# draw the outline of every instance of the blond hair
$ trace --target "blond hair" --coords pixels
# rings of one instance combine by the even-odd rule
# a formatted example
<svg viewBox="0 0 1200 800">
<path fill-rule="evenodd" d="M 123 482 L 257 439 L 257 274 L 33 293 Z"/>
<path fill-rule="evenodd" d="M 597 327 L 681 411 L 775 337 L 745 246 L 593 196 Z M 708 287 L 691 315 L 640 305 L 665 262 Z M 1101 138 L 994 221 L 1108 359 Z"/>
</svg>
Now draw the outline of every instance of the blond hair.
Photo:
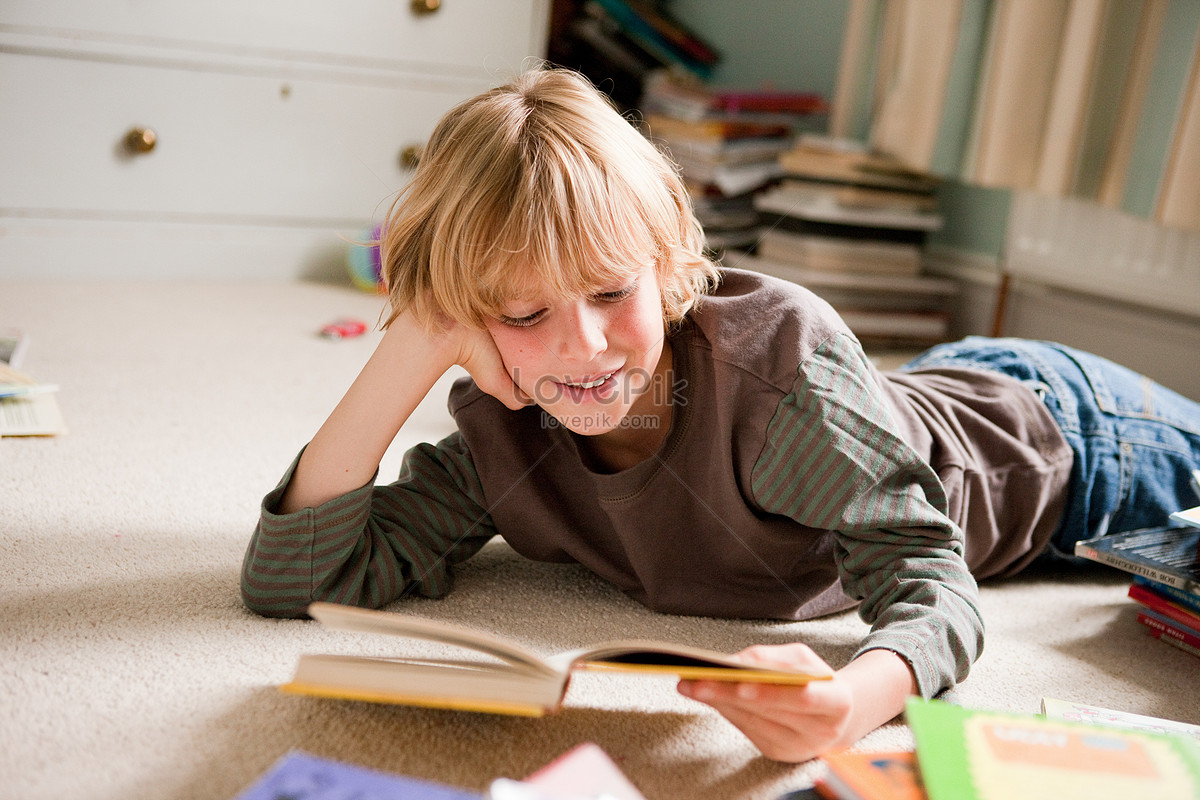
<svg viewBox="0 0 1200 800">
<path fill-rule="evenodd" d="M 393 310 L 388 322 L 409 308 L 426 328 L 435 329 L 440 314 L 472 327 L 483 327 L 485 317 L 505 315 L 504 303 L 534 285 L 562 297 L 578 297 L 618 288 L 649 263 L 654 264 L 663 299 L 664 322 L 677 322 L 717 280 L 717 267 L 703 254 L 703 236 L 676 168 L 650 143 L 582 76 L 563 69 L 536 69 L 456 106 L 442 118 L 432 135 L 411 183 L 397 198 L 381 235 L 383 273 Z"/>
</svg>

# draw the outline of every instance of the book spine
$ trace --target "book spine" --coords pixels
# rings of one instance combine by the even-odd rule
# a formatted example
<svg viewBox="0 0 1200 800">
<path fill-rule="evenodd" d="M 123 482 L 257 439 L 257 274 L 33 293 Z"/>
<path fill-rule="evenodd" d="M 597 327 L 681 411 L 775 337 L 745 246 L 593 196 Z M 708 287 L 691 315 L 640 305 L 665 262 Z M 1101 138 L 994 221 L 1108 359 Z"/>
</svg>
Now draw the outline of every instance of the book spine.
<svg viewBox="0 0 1200 800">
<path fill-rule="evenodd" d="M 1173 602 L 1165 596 L 1142 584 L 1134 583 L 1128 590 L 1129 597 L 1144 606 L 1185 626 L 1194 630 L 1200 630 L 1200 616 Z"/>
<path fill-rule="evenodd" d="M 1150 632 L 1159 640 L 1167 643 L 1195 656 L 1200 657 L 1200 648 L 1190 645 L 1185 642 L 1168 635 L 1162 634 L 1153 630 Z"/>
<path fill-rule="evenodd" d="M 1200 633 L 1191 630 L 1169 619 L 1150 611 L 1139 612 L 1138 621 L 1149 628 L 1157 638 L 1166 640 L 1200 656 Z"/>
<path fill-rule="evenodd" d="M 606 12 L 625 32 L 629 37 L 667 63 L 676 63 L 692 72 L 702 79 L 711 78 L 713 64 L 700 61 L 693 53 L 681 48 L 678 42 L 671 41 L 635 10 L 622 0 L 595 0 L 596 4 Z"/>
<path fill-rule="evenodd" d="M 794 233 L 881 242 L 891 242 L 923 246 L 927 238 L 927 233 L 922 230 L 852 224 L 812 219 L 767 210 L 759 206 L 765 226 L 775 228 Z"/>
<path fill-rule="evenodd" d="M 1200 615 L 1200 596 L 1166 584 L 1156 582 L 1140 576 L 1135 576 L 1135 583 L 1146 586 L 1150 589 L 1191 610 Z"/>
<path fill-rule="evenodd" d="M 1110 551 L 1100 551 L 1082 541 L 1076 543 L 1074 552 L 1076 556 L 1114 567 L 1134 575 L 1143 577 L 1151 581 L 1190 592 L 1194 583 L 1167 572 L 1123 557 Z"/>
</svg>

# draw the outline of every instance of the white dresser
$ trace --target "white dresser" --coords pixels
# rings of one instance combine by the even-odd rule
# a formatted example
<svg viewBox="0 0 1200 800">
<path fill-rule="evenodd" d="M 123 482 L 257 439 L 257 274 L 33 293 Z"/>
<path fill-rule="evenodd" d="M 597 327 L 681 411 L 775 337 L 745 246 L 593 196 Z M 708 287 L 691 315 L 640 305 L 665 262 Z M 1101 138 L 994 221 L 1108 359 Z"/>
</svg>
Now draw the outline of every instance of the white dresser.
<svg viewBox="0 0 1200 800">
<path fill-rule="evenodd" d="M 498 83 L 544 52 L 550 0 L 123 0 L 15 0 L 0 3 L 0 277 L 110 277 L 229 278 L 322 277 L 343 269 L 347 239 L 379 219 L 410 173 L 411 161 L 441 114 L 458 101 Z"/>
</svg>

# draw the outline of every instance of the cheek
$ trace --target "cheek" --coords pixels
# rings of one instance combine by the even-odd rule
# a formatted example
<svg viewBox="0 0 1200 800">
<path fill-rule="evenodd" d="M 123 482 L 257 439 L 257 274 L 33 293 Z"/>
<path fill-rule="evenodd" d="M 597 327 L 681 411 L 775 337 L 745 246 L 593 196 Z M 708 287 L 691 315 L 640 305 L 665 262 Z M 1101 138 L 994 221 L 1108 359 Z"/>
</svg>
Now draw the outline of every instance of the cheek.
<svg viewBox="0 0 1200 800">
<path fill-rule="evenodd" d="M 622 326 L 628 336 L 636 340 L 642 348 L 651 348 L 663 340 L 665 333 L 665 327 L 661 305 L 657 294 L 647 293 L 648 297 L 640 298 L 636 313 L 624 319 Z"/>
<path fill-rule="evenodd" d="M 499 326 L 489 329 L 494 343 L 505 365 L 521 387 L 536 381 L 537 373 L 536 366 L 538 353 L 543 349 L 531 334 L 505 326 Z"/>
</svg>

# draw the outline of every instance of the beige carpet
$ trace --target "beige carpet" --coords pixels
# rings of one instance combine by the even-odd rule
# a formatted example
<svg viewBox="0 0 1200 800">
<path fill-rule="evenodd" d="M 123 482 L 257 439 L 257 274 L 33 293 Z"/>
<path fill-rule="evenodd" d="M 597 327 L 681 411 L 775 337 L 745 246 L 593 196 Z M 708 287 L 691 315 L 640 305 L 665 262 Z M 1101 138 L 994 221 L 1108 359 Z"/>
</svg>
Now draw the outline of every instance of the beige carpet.
<svg viewBox="0 0 1200 800">
<path fill-rule="evenodd" d="M 0 326 L 20 326 L 32 336 L 24 369 L 61 387 L 58 400 L 70 432 L 54 438 L 0 439 L 0 795 L 6 798 L 159 800 L 232 797 L 291 748 L 478 790 L 498 776 L 521 777 L 584 740 L 600 743 L 650 799 L 665 798 L 769 798 L 809 784 L 819 765 L 786 766 L 766 761 L 721 717 L 675 694 L 671 682 L 592 675 L 576 679 L 561 714 L 533 720 L 317 700 L 278 693 L 300 652 L 361 649 L 388 652 L 370 637 L 327 633 L 312 622 L 263 620 L 242 609 L 237 592 L 238 567 L 262 497 L 331 408 L 371 351 L 376 335 L 336 343 L 315 336 L 320 325 L 341 314 L 375 321 L 382 302 L 350 288 L 316 284 L 0 283 Z M 1149 638 L 1137 622 L 1120 573 L 1095 567 L 1061 578 L 1044 571 L 983 588 L 983 606 L 991 627 L 985 655 L 953 699 L 974 706 L 1036 712 L 1043 694 L 1200 724 L 1200 660 Z M 444 601 L 407 601 L 404 609 L 488 628 L 550 653 L 596 639 L 631 635 L 675 639 L 727 651 L 757 642 L 807 641 L 836 666 L 847 660 L 865 627 L 852 613 L 793 625 L 660 616 L 646 611 L 576 567 L 527 563 L 497 542 L 460 571 L 456 590 Z M 395 475 L 401 450 L 416 439 L 440 437 L 449 427 L 440 396 L 421 408 L 421 425 L 387 455 L 382 476 Z M 867 737 L 864 748 L 909 746 L 909 731 L 897 722 Z"/>
</svg>

